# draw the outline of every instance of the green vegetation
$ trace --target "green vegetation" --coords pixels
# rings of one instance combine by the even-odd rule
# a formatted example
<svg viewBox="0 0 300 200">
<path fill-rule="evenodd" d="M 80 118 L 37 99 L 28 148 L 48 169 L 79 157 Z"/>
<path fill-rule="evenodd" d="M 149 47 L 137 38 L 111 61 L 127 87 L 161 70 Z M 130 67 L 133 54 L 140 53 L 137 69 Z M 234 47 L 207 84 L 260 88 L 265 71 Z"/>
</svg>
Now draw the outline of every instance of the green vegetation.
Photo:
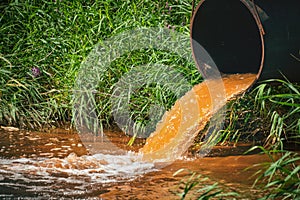
<svg viewBox="0 0 300 200">
<path fill-rule="evenodd" d="M 72 116 L 72 90 L 77 73 L 81 63 L 87 56 L 96 44 L 124 31 L 140 27 L 166 27 L 187 34 L 189 30 L 189 21 L 191 14 L 191 4 L 187 1 L 162 2 L 158 1 L 91 1 L 83 3 L 82 1 L 34 1 L 25 0 L 2 2 L 0 6 L 1 13 L 0 24 L 0 36 L 1 40 L 0 51 L 0 124 L 36 129 L 43 128 L 70 121 Z M 132 67 L 148 63 L 154 63 L 164 57 L 163 64 L 178 66 L 191 83 L 196 83 L 200 77 L 193 65 L 187 64 L 178 57 L 171 55 L 163 56 L 167 52 L 159 52 L 150 49 L 143 52 L 131 52 L 131 55 L 123 55 L 113 63 L 105 76 L 105 80 L 99 84 L 99 91 L 96 95 L 101 121 L 105 126 L 112 125 L 111 107 L 108 103 L 108 98 L 111 94 L 113 84 L 126 72 Z M 134 94 L 133 99 L 134 103 L 135 119 L 138 120 L 146 114 L 138 114 L 142 107 L 147 107 L 145 99 L 141 98 L 139 94 Z M 161 96 L 166 99 L 162 93 L 154 89 L 158 86 L 146 84 L 144 91 L 138 91 L 142 94 L 151 91 L 155 94 L 148 95 L 151 101 L 156 96 Z M 170 107 L 174 100 L 167 102 L 163 100 L 164 107 Z"/>
<path fill-rule="evenodd" d="M 262 116 L 270 119 L 268 130 L 270 131 L 266 140 L 265 145 L 269 146 L 274 149 L 284 149 L 284 143 L 290 143 L 294 142 L 298 144 L 300 136 L 300 86 L 289 82 L 284 80 L 269 80 L 264 83 L 260 85 L 256 88 L 256 102 Z M 275 82 L 281 84 L 276 87 L 271 87 L 266 83 Z"/>
<path fill-rule="evenodd" d="M 256 85 L 251 92 L 233 101 L 228 104 L 228 111 L 225 124 L 226 129 L 222 131 L 221 135 L 220 142 L 224 143 L 229 142 L 235 142 L 239 141 L 252 142 L 274 149 L 282 149 L 285 143 L 295 145 L 299 143 L 300 131 L 300 88 L 299 84 L 291 83 L 287 80 L 273 79 L 271 80 L 264 81 Z"/>
<path fill-rule="evenodd" d="M 259 183 L 263 184 L 263 189 L 269 192 L 263 199 L 296 199 L 300 198 L 300 169 L 299 164 L 300 158 L 300 154 L 287 150 L 292 150 L 299 146 L 300 130 L 300 86 L 297 84 L 293 84 L 286 80 L 277 80 L 268 80 L 258 86 L 255 90 L 256 94 L 255 98 L 256 102 L 256 107 L 259 108 L 261 116 L 269 120 L 267 128 L 269 131 L 263 146 L 256 146 L 249 150 L 260 149 L 271 158 L 271 162 L 259 164 L 264 166 L 264 170 L 257 171 L 259 175 L 254 184 Z M 269 86 L 269 82 L 277 83 L 277 86 Z"/>
<path fill-rule="evenodd" d="M 300 169 L 299 164 L 300 158 L 299 154 L 290 151 L 280 150 L 268 150 L 260 146 L 255 146 L 248 151 L 251 151 L 258 148 L 262 150 L 262 153 L 266 154 L 270 158 L 271 162 L 261 163 L 253 166 L 261 166 L 263 169 L 256 171 L 257 178 L 253 185 L 254 186 L 258 185 L 263 190 L 267 191 L 265 196 L 260 199 L 298 199 L 300 196 Z"/>
</svg>

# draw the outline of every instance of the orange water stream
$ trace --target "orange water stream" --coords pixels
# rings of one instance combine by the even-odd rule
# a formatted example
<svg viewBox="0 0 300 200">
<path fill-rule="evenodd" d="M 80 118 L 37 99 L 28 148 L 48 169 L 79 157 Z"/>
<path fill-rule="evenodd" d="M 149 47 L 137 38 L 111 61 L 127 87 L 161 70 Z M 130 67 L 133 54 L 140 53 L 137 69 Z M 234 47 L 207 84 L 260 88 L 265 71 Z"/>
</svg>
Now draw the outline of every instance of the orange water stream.
<svg viewBox="0 0 300 200">
<path fill-rule="evenodd" d="M 221 79 L 207 80 L 193 87 L 191 91 L 187 92 L 184 96 L 180 98 L 170 110 L 164 114 L 163 118 L 154 131 L 146 141 L 146 143 L 140 151 L 143 155 L 143 159 L 147 161 L 155 161 L 160 160 L 167 161 L 171 161 L 177 158 L 184 153 L 191 144 L 194 138 L 200 130 L 202 130 L 208 122 L 213 114 L 225 105 L 227 101 L 231 99 L 237 95 L 242 93 L 250 87 L 256 78 L 256 74 L 235 74 L 231 75 L 226 75 Z"/>
</svg>

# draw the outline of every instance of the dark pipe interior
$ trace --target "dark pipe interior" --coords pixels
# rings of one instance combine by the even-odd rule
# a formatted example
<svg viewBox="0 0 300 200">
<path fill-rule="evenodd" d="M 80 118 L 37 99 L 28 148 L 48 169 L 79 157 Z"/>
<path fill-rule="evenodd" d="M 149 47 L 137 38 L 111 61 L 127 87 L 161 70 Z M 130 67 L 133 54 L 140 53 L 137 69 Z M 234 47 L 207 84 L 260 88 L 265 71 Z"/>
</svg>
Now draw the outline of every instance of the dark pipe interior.
<svg viewBox="0 0 300 200">
<path fill-rule="evenodd" d="M 288 0 L 284 1 L 280 0 L 256 0 L 255 2 L 257 6 L 261 7 L 268 16 L 267 20 L 263 21 L 263 26 L 266 33 L 264 37 L 265 43 L 265 60 L 263 69 L 261 79 L 278 78 L 283 78 L 282 74 L 291 81 L 296 82 L 300 82 L 300 60 L 299 62 L 300 54 L 300 0 Z"/>
<path fill-rule="evenodd" d="M 284 75 L 289 81 L 296 82 L 300 82 L 300 0 L 290 0 L 286 1 L 278 0 L 256 0 L 254 1 L 258 8 L 265 35 L 260 34 L 260 30 L 250 9 L 254 12 L 253 7 L 249 8 L 245 5 L 252 6 L 252 0 L 202 0 L 196 9 L 191 24 L 191 33 L 193 53 L 198 66 L 201 70 L 207 56 L 202 56 L 196 48 L 195 41 L 204 47 L 216 64 L 220 72 L 227 73 L 255 73 L 260 80 L 272 78 L 278 78 L 282 79 Z"/>
<path fill-rule="evenodd" d="M 221 73 L 258 73 L 261 64 L 262 56 L 262 47 L 261 38 L 258 27 L 252 14 L 246 6 L 238 0 L 207 0 L 197 7 L 191 26 L 191 35 L 192 39 L 198 42 L 208 52 Z M 201 61 L 201 55 L 194 54 L 196 61 L 200 59 Z"/>
</svg>

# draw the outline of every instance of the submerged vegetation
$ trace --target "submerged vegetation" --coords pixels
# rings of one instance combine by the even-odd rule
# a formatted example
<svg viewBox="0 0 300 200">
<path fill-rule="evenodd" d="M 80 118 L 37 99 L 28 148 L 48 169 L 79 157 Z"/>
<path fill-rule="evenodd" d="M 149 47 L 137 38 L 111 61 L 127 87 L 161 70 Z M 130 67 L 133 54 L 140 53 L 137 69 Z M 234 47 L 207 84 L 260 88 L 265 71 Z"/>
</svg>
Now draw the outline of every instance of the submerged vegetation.
<svg viewBox="0 0 300 200">
<path fill-rule="evenodd" d="M 0 125 L 13 126 L 29 129 L 40 129 L 49 128 L 71 122 L 72 116 L 72 97 L 75 78 L 81 63 L 97 43 L 124 31 L 139 27 L 163 27 L 189 35 L 189 28 L 192 6 L 190 1 L 185 0 L 164 2 L 164 1 L 110 1 L 99 0 L 86 2 L 78 1 L 24 1 L 8 1 L 0 3 Z M 221 134 L 220 143 L 244 141 L 251 142 L 261 146 L 256 147 L 272 157 L 272 162 L 265 164 L 266 170 L 261 172 L 257 182 L 268 183 L 264 186 L 267 191 L 273 190 L 265 199 L 287 198 L 299 198 L 300 183 L 299 178 L 299 155 L 288 150 L 294 149 L 299 146 L 300 128 L 300 86 L 283 79 L 270 80 L 256 84 L 252 91 L 229 103 L 224 129 Z M 201 77 L 194 65 L 183 60 L 180 56 L 151 49 L 143 51 L 138 51 L 127 54 L 114 61 L 98 86 L 96 96 L 98 116 L 105 127 L 114 126 L 109 97 L 112 93 L 112 88 L 119 78 L 133 67 L 149 63 L 160 63 L 176 68 L 191 85 L 200 82 Z M 147 82 L 144 86 L 130 97 L 132 114 L 133 119 L 143 125 L 147 123 L 149 119 L 150 104 L 162 105 L 167 111 L 176 100 L 176 95 L 157 84 Z M 199 183 L 199 179 L 193 182 L 196 175 L 194 173 L 185 185 L 185 191 L 181 195 L 182 200 L 186 193 Z M 206 196 L 213 196 L 217 197 L 221 195 L 215 184 L 206 190 L 202 199 Z"/>
<path fill-rule="evenodd" d="M 211 185 L 208 184 L 207 186 L 198 188 L 200 187 L 197 186 L 204 184 L 209 178 L 201 175 L 202 174 L 197 174 L 194 172 L 188 171 L 188 175 L 184 178 L 181 181 L 182 189 L 183 191 L 177 195 L 181 198 L 179 199 L 183 200 L 186 199 L 189 194 L 190 194 L 192 190 L 197 189 L 192 196 L 194 195 L 193 199 L 201 200 L 205 200 L 213 198 L 222 199 L 228 198 L 229 199 L 236 199 L 233 197 L 238 197 L 239 195 L 238 193 L 234 192 L 225 192 L 221 189 L 219 188 L 218 183 L 215 183 Z M 179 170 L 172 175 L 175 176 L 185 171 L 187 171 L 183 169 Z"/>
</svg>

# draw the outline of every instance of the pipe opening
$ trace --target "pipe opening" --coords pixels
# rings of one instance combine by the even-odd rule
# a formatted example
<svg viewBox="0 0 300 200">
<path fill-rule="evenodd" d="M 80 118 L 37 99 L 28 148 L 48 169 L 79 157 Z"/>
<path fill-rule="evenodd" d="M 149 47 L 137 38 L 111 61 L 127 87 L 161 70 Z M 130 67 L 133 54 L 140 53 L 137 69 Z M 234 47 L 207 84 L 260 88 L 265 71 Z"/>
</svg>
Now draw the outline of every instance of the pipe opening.
<svg viewBox="0 0 300 200">
<path fill-rule="evenodd" d="M 216 0 L 211 0 L 207 1 L 202 1 L 197 7 L 191 23 L 191 38 L 194 57 L 198 67 L 202 56 L 194 52 L 195 42 L 199 43 L 210 55 L 213 59 L 220 72 L 225 74 L 242 73 L 253 73 L 259 76 L 261 71 L 264 53 L 263 50 L 263 40 L 259 28 L 253 15 L 246 5 L 240 1 L 234 0 L 228 0 L 224 1 Z"/>
<path fill-rule="evenodd" d="M 223 1 L 217 0 L 202 0 L 196 9 L 191 22 L 191 43 L 194 58 L 199 69 L 203 73 L 203 57 L 196 47 L 200 45 L 206 50 L 214 61 L 220 72 L 225 74 L 242 73 L 254 73 L 260 80 L 277 78 L 281 79 L 286 78 L 292 82 L 300 82 L 300 28 L 299 24 L 300 16 L 300 0 L 290 0 L 284 3 L 280 0 L 274 0 L 270 1 L 266 0 L 227 0 Z"/>
</svg>

